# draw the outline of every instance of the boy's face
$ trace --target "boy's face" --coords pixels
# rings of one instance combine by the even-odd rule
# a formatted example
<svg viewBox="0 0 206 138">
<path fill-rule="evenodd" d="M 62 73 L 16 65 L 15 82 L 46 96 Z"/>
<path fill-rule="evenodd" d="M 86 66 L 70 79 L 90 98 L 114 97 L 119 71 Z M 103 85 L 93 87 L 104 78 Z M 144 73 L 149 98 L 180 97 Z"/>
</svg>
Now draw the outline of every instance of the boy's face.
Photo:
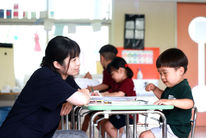
<svg viewBox="0 0 206 138">
<path fill-rule="evenodd" d="M 184 72 L 184 68 L 182 67 L 177 68 L 169 67 L 160 67 L 159 69 L 158 67 L 158 71 L 160 74 L 161 79 L 164 84 L 168 87 L 172 87 L 176 85 L 181 82 L 184 78 L 183 76 Z"/>
</svg>

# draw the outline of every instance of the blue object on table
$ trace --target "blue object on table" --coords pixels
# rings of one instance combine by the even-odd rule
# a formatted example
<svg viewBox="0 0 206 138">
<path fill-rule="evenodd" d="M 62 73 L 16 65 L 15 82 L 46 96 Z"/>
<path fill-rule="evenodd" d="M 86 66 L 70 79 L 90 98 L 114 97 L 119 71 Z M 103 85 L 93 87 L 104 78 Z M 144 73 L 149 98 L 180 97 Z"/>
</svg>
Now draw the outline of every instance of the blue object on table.
<svg viewBox="0 0 206 138">
<path fill-rule="evenodd" d="M 4 107 L 0 107 L 0 127 L 6 118 L 8 114 L 11 109 L 11 107 L 10 106 L 6 106 Z"/>
</svg>

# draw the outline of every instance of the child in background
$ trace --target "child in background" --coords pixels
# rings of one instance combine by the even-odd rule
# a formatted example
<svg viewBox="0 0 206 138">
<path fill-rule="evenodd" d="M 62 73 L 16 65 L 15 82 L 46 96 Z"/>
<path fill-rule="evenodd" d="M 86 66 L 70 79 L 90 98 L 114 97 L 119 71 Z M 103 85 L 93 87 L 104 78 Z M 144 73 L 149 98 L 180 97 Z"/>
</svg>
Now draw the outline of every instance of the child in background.
<svg viewBox="0 0 206 138">
<path fill-rule="evenodd" d="M 113 45 L 107 44 L 109 45 L 105 45 L 99 50 L 100 56 L 100 62 L 103 67 L 104 71 L 103 69 L 103 79 L 102 83 L 96 86 L 88 86 L 88 88 L 90 92 L 95 90 L 104 91 L 112 88 L 115 84 L 114 80 L 112 79 L 110 74 L 108 73 L 107 69 L 106 69 L 109 63 L 115 58 L 118 51 L 117 50 Z M 88 128 L 89 124 L 90 117 L 93 112 L 90 113 L 85 116 L 84 121 L 82 125 L 82 130 L 86 132 Z M 88 72 L 86 75 L 87 77 L 91 78 L 91 76 Z"/>
<path fill-rule="evenodd" d="M 116 48 L 112 45 L 108 44 L 103 46 L 102 46 L 100 50 L 99 49 L 100 57 L 100 62 L 103 68 L 103 79 L 102 83 L 96 86 L 88 86 L 88 88 L 91 92 L 92 91 L 96 90 L 103 91 L 110 89 L 115 82 L 114 81 L 111 77 L 111 76 L 106 69 L 108 65 L 116 56 L 118 52 Z M 86 76 L 92 76 L 87 73 Z"/>
<path fill-rule="evenodd" d="M 109 91 L 101 93 L 102 96 L 136 96 L 136 92 L 134 90 L 134 84 L 132 79 L 133 75 L 133 74 L 132 70 L 128 67 L 128 65 L 124 59 L 120 57 L 115 57 L 112 62 L 108 65 L 108 70 L 116 83 L 114 87 L 112 87 Z M 111 115 L 109 118 L 100 123 L 100 124 L 102 127 L 102 134 L 104 138 L 104 131 L 106 131 L 110 137 L 111 138 L 117 138 L 117 131 L 119 128 L 120 135 L 120 137 L 123 132 L 123 126 L 127 125 L 126 124 L 126 115 Z M 132 120 L 130 117 L 130 121 L 132 124 Z"/>
<path fill-rule="evenodd" d="M 184 53 L 180 50 L 176 48 L 172 48 L 163 52 L 158 58 L 156 62 L 156 66 L 161 77 L 162 82 L 167 86 L 165 90 L 164 91 L 160 89 L 153 84 L 148 84 L 146 87 L 146 91 L 153 91 L 156 96 L 159 100 L 154 103 L 154 104 L 159 105 L 173 105 L 175 109 L 171 110 L 164 110 L 163 113 L 165 114 L 167 121 L 167 137 L 170 138 L 178 138 L 176 137 L 184 138 L 188 138 L 191 129 L 191 125 L 190 121 L 191 117 L 191 109 L 194 105 L 191 89 L 188 83 L 187 79 L 183 78 L 187 70 L 188 60 Z M 161 138 L 162 136 L 162 129 L 161 127 L 157 127 L 150 130 L 145 131 L 140 134 L 140 138 Z"/>
</svg>

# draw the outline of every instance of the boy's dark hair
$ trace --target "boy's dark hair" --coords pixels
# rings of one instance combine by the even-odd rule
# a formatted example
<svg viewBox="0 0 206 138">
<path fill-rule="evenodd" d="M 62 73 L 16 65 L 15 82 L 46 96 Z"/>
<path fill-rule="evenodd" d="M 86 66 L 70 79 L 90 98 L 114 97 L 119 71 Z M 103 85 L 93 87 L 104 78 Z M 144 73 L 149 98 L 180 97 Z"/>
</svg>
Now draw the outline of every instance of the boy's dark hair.
<svg viewBox="0 0 206 138">
<path fill-rule="evenodd" d="M 110 74 L 112 71 L 113 70 L 117 70 L 121 67 L 126 69 L 127 75 L 128 78 L 132 78 L 133 76 L 133 71 L 129 68 L 127 63 L 123 58 L 119 57 L 115 57 L 112 61 L 108 66 L 107 69 Z"/>
<path fill-rule="evenodd" d="M 168 49 L 162 53 L 161 53 L 156 62 L 156 66 L 157 68 L 164 67 L 171 67 L 175 68 L 182 67 L 184 68 L 184 74 L 187 70 L 188 60 L 185 54 L 180 49 L 176 48 L 172 48 Z"/>
<path fill-rule="evenodd" d="M 108 44 L 103 46 L 102 46 L 100 50 L 99 51 L 100 55 L 102 55 L 105 59 L 105 60 L 109 61 L 107 60 L 113 60 L 114 58 L 114 56 L 115 58 L 118 52 L 115 46 L 111 45 L 112 44 Z"/>
</svg>

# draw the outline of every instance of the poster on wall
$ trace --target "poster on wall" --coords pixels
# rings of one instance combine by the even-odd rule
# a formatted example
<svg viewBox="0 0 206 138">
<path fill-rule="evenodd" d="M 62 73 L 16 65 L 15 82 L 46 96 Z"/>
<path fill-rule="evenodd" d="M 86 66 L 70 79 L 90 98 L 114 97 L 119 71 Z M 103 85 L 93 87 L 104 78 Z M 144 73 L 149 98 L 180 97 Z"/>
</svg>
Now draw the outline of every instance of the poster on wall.
<svg viewBox="0 0 206 138">
<path fill-rule="evenodd" d="M 122 47 L 118 47 L 118 52 L 117 56 L 124 58 L 127 62 L 129 66 L 133 72 L 133 79 L 136 79 L 137 77 L 138 71 L 140 68 L 143 75 L 143 79 L 159 79 L 159 74 L 156 67 L 156 61 L 159 55 L 159 48 L 155 47 L 145 47 L 144 50 L 136 49 L 126 49 Z"/>
<path fill-rule="evenodd" d="M 144 42 L 145 26 L 145 16 L 141 14 L 125 14 L 125 18 L 124 33 L 124 48 L 127 49 L 144 49 Z"/>
</svg>

